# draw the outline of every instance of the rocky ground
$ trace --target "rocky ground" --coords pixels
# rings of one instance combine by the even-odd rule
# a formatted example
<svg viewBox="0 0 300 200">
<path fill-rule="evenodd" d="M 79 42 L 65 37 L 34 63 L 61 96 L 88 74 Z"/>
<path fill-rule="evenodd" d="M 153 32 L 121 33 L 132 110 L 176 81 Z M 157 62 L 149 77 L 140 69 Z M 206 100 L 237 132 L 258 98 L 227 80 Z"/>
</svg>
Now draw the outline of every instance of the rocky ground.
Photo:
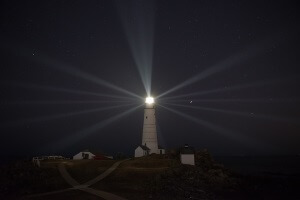
<svg viewBox="0 0 300 200">
<path fill-rule="evenodd" d="M 178 165 L 174 167 L 170 168 L 162 173 L 155 176 L 149 183 L 146 187 L 146 189 L 149 193 L 149 196 L 155 199 L 166 199 L 170 198 L 179 199 L 216 199 L 221 197 L 216 194 L 225 191 L 230 191 L 236 189 L 238 185 L 241 181 L 238 177 L 234 176 L 232 172 L 221 165 L 215 162 L 207 151 L 199 151 L 196 155 L 196 166 L 182 165 Z"/>
<path fill-rule="evenodd" d="M 300 174 L 295 174 L 291 176 L 283 176 L 271 174 L 260 176 L 241 175 L 234 172 L 215 162 L 207 150 L 198 151 L 196 155 L 196 166 L 180 165 L 169 169 L 153 178 L 149 183 L 146 189 L 150 197 L 154 199 L 300 199 L 300 194 L 299 190 L 300 182 Z"/>
</svg>

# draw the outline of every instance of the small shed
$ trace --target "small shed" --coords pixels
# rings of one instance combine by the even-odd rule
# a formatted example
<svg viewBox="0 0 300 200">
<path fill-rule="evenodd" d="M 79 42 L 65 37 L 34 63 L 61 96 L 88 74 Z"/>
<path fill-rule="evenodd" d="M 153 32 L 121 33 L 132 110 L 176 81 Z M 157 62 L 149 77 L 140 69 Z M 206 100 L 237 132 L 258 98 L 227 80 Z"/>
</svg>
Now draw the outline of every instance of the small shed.
<svg viewBox="0 0 300 200">
<path fill-rule="evenodd" d="M 140 157 L 149 155 L 150 151 L 150 150 L 147 146 L 141 145 L 139 145 L 135 150 L 135 157 Z"/>
<path fill-rule="evenodd" d="M 159 145 L 158 146 L 158 154 L 165 154 L 165 149 Z"/>
<path fill-rule="evenodd" d="M 182 164 L 193 165 L 195 165 L 195 152 L 194 148 L 190 147 L 189 147 L 186 143 L 184 147 L 180 149 L 180 160 Z"/>
<path fill-rule="evenodd" d="M 101 153 L 95 152 L 97 151 L 92 151 L 88 149 L 87 149 L 85 150 L 84 150 L 80 152 L 73 156 L 73 160 L 91 159 L 98 160 L 106 160 L 113 159 L 113 157 L 111 156 L 106 155 Z"/>
</svg>

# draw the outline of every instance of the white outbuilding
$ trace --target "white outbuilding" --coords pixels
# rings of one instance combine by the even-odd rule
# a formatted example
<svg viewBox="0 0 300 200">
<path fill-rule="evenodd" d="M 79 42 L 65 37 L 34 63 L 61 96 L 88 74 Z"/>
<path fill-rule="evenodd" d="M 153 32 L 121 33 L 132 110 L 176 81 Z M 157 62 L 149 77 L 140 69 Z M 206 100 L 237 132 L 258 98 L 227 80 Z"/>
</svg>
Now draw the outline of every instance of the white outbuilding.
<svg viewBox="0 0 300 200">
<path fill-rule="evenodd" d="M 92 151 L 87 149 L 85 150 L 84 150 L 80 152 L 73 156 L 73 160 L 91 159 L 98 160 L 106 160 L 113 159 L 113 157 L 102 153 L 99 153 L 95 151 Z"/>
<path fill-rule="evenodd" d="M 73 156 L 73 160 L 89 159 L 94 159 L 95 155 L 96 154 L 94 154 L 87 149 L 85 150 L 84 150 L 80 152 Z"/>
<path fill-rule="evenodd" d="M 140 157 L 149 155 L 150 151 L 150 150 L 147 146 L 141 145 L 139 145 L 135 150 L 135 157 Z"/>
<path fill-rule="evenodd" d="M 158 146 L 158 154 L 165 154 L 165 149 L 159 145 Z"/>
<path fill-rule="evenodd" d="M 183 148 L 180 149 L 180 160 L 182 164 L 193 165 L 195 165 L 195 153 L 194 148 L 190 147 L 186 144 Z"/>
</svg>

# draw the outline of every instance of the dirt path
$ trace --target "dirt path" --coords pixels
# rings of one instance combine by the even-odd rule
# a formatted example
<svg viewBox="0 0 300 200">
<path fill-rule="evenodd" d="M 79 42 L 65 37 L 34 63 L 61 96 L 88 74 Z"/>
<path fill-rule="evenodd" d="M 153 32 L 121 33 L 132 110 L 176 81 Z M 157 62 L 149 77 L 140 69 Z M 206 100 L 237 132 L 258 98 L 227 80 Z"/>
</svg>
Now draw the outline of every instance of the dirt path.
<svg viewBox="0 0 300 200">
<path fill-rule="evenodd" d="M 107 200 L 126 200 L 126 199 L 119 196 L 115 195 L 114 194 L 102 191 L 87 187 L 85 188 L 79 189 L 79 190 L 92 194 Z"/>
<path fill-rule="evenodd" d="M 58 169 L 61 175 L 68 184 L 74 187 L 75 186 L 81 185 L 78 183 L 80 182 L 78 182 L 70 176 L 70 175 L 67 171 L 64 164 L 62 162 L 60 165 L 59 163 Z"/>
<path fill-rule="evenodd" d="M 58 190 L 51 192 L 42 193 L 38 194 L 35 194 L 27 196 L 28 198 L 32 198 L 44 196 L 52 195 L 61 193 L 71 191 L 75 189 L 71 188 L 68 188 L 66 189 Z"/>
<path fill-rule="evenodd" d="M 128 160 L 124 160 L 117 162 L 112 165 L 111 167 L 101 174 L 93 179 L 83 184 L 86 185 L 90 186 L 98 182 L 106 177 L 116 169 L 122 162 L 123 162 Z"/>
<path fill-rule="evenodd" d="M 71 176 L 67 171 L 64 164 L 62 162 L 59 166 L 59 171 L 64 179 L 66 180 L 66 182 L 70 184 L 74 189 L 78 189 L 85 192 L 96 195 L 97 196 L 107 200 L 126 200 L 126 199 L 119 196 L 115 195 L 114 194 L 98 190 L 91 188 L 88 187 L 93 184 L 105 178 L 106 177 L 116 169 L 122 162 L 126 161 L 128 160 L 121 160 L 123 161 L 119 161 L 114 164 L 108 169 L 104 172 L 95 178 L 81 185 L 74 179 Z"/>
</svg>

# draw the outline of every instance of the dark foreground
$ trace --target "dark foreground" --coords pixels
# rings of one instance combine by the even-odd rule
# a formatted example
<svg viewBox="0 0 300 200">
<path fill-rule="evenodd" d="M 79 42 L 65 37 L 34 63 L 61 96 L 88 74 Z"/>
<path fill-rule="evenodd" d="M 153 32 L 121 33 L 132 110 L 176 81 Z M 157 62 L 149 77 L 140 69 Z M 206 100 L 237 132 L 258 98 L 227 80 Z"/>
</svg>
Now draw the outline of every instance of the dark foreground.
<svg viewBox="0 0 300 200">
<path fill-rule="evenodd" d="M 196 167 L 192 166 L 181 165 L 176 156 L 172 155 L 160 156 L 149 156 L 144 158 L 134 159 L 121 164 L 118 169 L 106 178 L 92 186 L 93 188 L 113 193 L 128 199 L 210 199 L 300 199 L 300 193 L 299 189 L 300 185 L 300 158 L 296 156 L 294 157 L 259 158 L 251 157 L 216 157 L 217 163 L 213 160 L 207 151 L 199 151 L 196 157 Z M 35 194 L 63 189 L 70 187 L 61 177 L 56 167 L 60 161 L 42 163 L 41 168 L 34 167 L 30 161 L 23 160 L 0 166 L 0 199 L 53 199 L 57 200 L 62 199 L 99 199 L 94 196 L 76 190 L 58 194 L 41 197 L 33 197 L 29 195 Z M 64 161 L 67 169 L 73 177 L 80 181 L 84 181 L 92 177 L 105 171 L 114 161 L 84 161 L 80 162 L 70 161 Z"/>
</svg>

